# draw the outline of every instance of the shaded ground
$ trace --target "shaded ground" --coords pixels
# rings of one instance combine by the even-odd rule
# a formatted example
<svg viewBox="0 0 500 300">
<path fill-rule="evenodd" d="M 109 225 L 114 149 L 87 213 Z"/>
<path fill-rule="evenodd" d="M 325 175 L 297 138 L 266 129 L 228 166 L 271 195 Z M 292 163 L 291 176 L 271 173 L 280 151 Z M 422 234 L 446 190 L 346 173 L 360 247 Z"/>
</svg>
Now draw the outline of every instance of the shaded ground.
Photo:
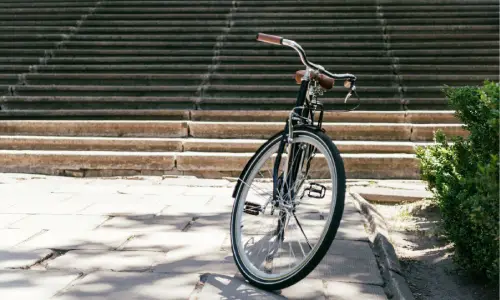
<svg viewBox="0 0 500 300">
<path fill-rule="evenodd" d="M 428 200 L 424 200 L 412 204 L 394 205 L 375 204 L 380 213 L 384 216 L 391 231 L 391 238 L 411 290 L 416 300 L 449 300 L 498 299 L 498 287 L 487 285 L 474 279 L 459 270 L 453 261 L 453 246 L 446 240 L 441 226 L 439 209 Z"/>
<path fill-rule="evenodd" d="M 310 275 L 295 285 L 279 291 L 267 292 L 258 289 L 245 282 L 239 273 L 233 260 L 229 235 L 229 223 L 233 201 L 231 195 L 234 182 L 186 177 L 181 178 L 157 177 L 95 178 L 71 178 L 0 173 L 0 299 L 93 299 L 119 300 L 128 299 L 305 299 L 353 299 L 382 300 L 386 298 L 382 287 L 383 283 L 363 225 L 363 219 L 348 196 L 341 225 L 327 255 Z M 316 222 L 304 222 L 304 229 L 315 229 Z"/>
</svg>

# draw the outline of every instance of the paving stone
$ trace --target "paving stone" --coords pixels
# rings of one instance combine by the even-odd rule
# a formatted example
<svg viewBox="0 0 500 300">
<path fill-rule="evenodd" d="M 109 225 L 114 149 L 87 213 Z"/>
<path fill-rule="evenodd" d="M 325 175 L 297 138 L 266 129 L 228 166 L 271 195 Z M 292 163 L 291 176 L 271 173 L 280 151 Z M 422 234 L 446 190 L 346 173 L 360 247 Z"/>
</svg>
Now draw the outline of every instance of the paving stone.
<svg viewBox="0 0 500 300">
<path fill-rule="evenodd" d="M 19 182 L 17 183 L 0 185 L 0 191 L 2 195 L 6 197 L 19 199 L 25 196 L 45 194 L 49 194 L 53 191 L 54 187 L 53 185 L 47 184 L 47 182 L 39 183 L 35 184 L 28 182 Z"/>
<path fill-rule="evenodd" d="M 71 193 L 75 194 L 78 193 L 91 192 L 93 191 L 91 183 L 93 181 L 89 180 L 85 180 L 87 181 L 79 182 L 81 181 L 75 182 L 69 182 L 66 184 L 58 185 L 54 188 L 52 192 L 57 194 L 60 193 Z"/>
<path fill-rule="evenodd" d="M 28 201 L 27 200 L 21 201 L 5 210 L 5 213 L 17 213 L 40 214 L 72 214 L 77 213 L 82 210 L 89 206 L 93 203 L 90 197 L 86 197 L 85 199 L 78 199 L 72 200 L 70 195 L 61 194 L 57 194 L 52 197 L 48 199 L 43 200 L 34 198 Z M 63 197 L 62 199 L 59 197 Z"/>
<path fill-rule="evenodd" d="M 359 284 L 342 282 L 332 281 L 328 281 L 326 284 L 326 293 L 327 299 L 336 300 L 349 300 L 353 299 L 374 300 L 383 300 L 387 299 L 387 298 L 382 287 L 373 285 L 363 284 Z"/>
<path fill-rule="evenodd" d="M 186 188 L 182 186 L 174 186 L 155 184 L 157 185 L 150 184 L 148 185 L 129 185 L 125 187 L 117 190 L 119 193 L 126 194 L 145 196 L 146 195 L 157 195 L 170 196 L 179 195 L 185 192 Z"/>
<path fill-rule="evenodd" d="M 160 213 L 166 206 L 166 204 L 161 202 L 155 201 L 146 201 L 138 199 L 135 203 L 125 202 L 126 203 L 106 202 L 98 202 L 91 205 L 79 212 L 79 214 L 86 215 L 110 215 L 114 216 L 127 215 L 152 215 Z"/>
<path fill-rule="evenodd" d="M 118 204 L 123 203 L 136 203 L 140 201 L 141 197 L 136 195 L 123 194 L 117 193 L 108 193 L 110 194 L 103 193 L 95 193 L 83 192 L 78 194 L 72 195 L 68 200 L 82 202 L 90 201 L 93 203 L 100 203 L 104 202 L 109 203 L 114 203 Z"/>
<path fill-rule="evenodd" d="M 261 290 L 249 284 L 239 276 L 231 276 L 219 274 L 209 274 L 203 288 L 197 294 L 197 299 L 209 300 L 230 299 L 253 299 L 270 300 L 287 299 L 284 297 L 276 294 Z"/>
<path fill-rule="evenodd" d="M 184 228 L 191 221 L 189 231 L 206 230 L 212 229 L 217 230 L 225 230 L 229 231 L 229 222 L 231 213 L 231 209 L 212 202 L 212 197 L 196 196 L 195 200 L 191 199 L 186 201 L 181 201 L 170 206 L 164 209 L 157 219 L 157 220 L 164 219 L 163 223 L 168 220 L 171 224 L 173 221 L 177 222 L 177 227 Z"/>
<path fill-rule="evenodd" d="M 179 254 L 178 258 L 184 259 L 198 255 L 210 253 L 207 251 L 218 252 L 222 245 L 226 232 L 222 231 L 211 231 L 209 232 L 174 232 L 141 234 L 137 235 L 123 246 L 123 250 L 137 250 L 160 251 L 168 252 L 169 256 Z"/>
<path fill-rule="evenodd" d="M 0 250 L 0 269 L 11 268 L 16 268 L 27 267 L 32 265 L 43 258 L 46 257 L 52 253 L 52 251 L 48 249 L 29 250 L 15 249 L 7 249 L 3 250 Z"/>
<path fill-rule="evenodd" d="M 335 240 L 320 264 L 316 268 L 309 276 L 313 278 L 336 281 L 382 285 L 383 283 L 373 252 L 367 242 L 344 240 Z"/>
<path fill-rule="evenodd" d="M 33 237 L 38 234 L 42 232 L 40 228 L 36 229 L 0 229 L 0 249 L 6 249 L 14 246 Z"/>
<path fill-rule="evenodd" d="M 199 187 L 230 187 L 232 183 L 227 180 L 223 179 L 199 179 L 195 177 L 189 177 L 185 178 L 179 177 L 181 178 L 166 178 L 159 184 L 164 185 L 174 186 Z"/>
<path fill-rule="evenodd" d="M 0 190 L 0 194 L 2 195 L 2 202 L 15 205 L 8 205 L 7 209 L 1 211 L 4 213 L 28 213 L 26 212 L 35 213 L 39 210 L 41 205 L 54 205 L 65 200 L 71 196 L 64 194 L 53 194 L 40 192 L 30 191 L 26 191 L 18 193 L 2 193 Z"/>
<path fill-rule="evenodd" d="M 1 215 L 0 213 L 0 228 L 9 227 L 9 225 L 26 217 L 27 216 L 29 215 L 25 214 L 6 214 L 2 213 Z"/>
<path fill-rule="evenodd" d="M 87 272 L 98 270 L 123 271 L 145 271 L 150 269 L 157 264 L 163 261 L 165 257 L 165 253 L 159 252 L 135 251 L 106 251 L 84 250 L 77 250 L 73 251 L 70 251 L 61 256 L 47 262 L 47 267 L 50 269 L 74 269 Z"/>
<path fill-rule="evenodd" d="M 368 241 L 368 236 L 363 225 L 364 224 L 357 220 L 350 220 L 346 219 L 351 216 L 344 216 L 342 219 L 336 235 L 335 239 L 363 241 Z"/>
<path fill-rule="evenodd" d="M 5 212 L 8 208 L 16 204 L 16 201 L 12 199 L 8 200 L 9 199 L 2 199 L 0 202 L 0 210 L 1 212 Z"/>
<path fill-rule="evenodd" d="M 196 206 L 200 206 L 204 205 L 213 198 L 211 195 L 188 195 L 190 196 L 184 195 L 150 195 L 143 198 L 149 201 L 158 201 L 166 204 L 169 206 L 179 206 L 190 207 L 195 208 Z"/>
<path fill-rule="evenodd" d="M 154 216 L 148 215 L 146 216 L 122 216 L 114 217 L 103 223 L 98 229 L 102 229 L 123 230 L 132 233 L 146 233 L 157 232 L 162 233 L 170 231 L 181 231 L 192 218 L 187 217 L 182 219 L 175 219 L 169 216 Z"/>
<path fill-rule="evenodd" d="M 0 299 L 14 299 L 18 300 L 25 299 L 49 299 L 78 277 L 78 274 L 72 273 L 45 271 L 25 270 L 0 270 Z"/>
<path fill-rule="evenodd" d="M 145 299 L 149 300 L 178 299 L 188 299 L 199 279 L 199 274 L 172 274 L 150 273 L 114 272 L 96 272 L 88 275 L 83 278 L 76 281 L 66 290 L 60 295 L 53 299 L 64 300 L 86 299 L 97 300 L 102 299 L 109 300 L 140 300 Z"/>
<path fill-rule="evenodd" d="M 31 215 L 17 222 L 11 224 L 11 228 L 22 228 L 45 229 L 60 229 L 71 228 L 71 230 L 90 230 L 95 228 L 104 222 L 108 218 L 105 216 L 95 216 L 73 215 Z"/>
<path fill-rule="evenodd" d="M 178 251 L 171 251 L 166 254 L 166 259 L 161 262 L 153 268 L 153 272 L 160 273 L 195 273 L 199 274 L 207 272 L 218 272 L 235 274 L 239 272 L 230 253 L 226 252 L 208 249 L 206 248 L 204 248 L 207 253 L 196 252 L 195 250 L 191 249 L 189 253 L 183 253 L 184 250 Z"/>
<path fill-rule="evenodd" d="M 231 200 L 231 197 L 233 190 L 232 188 L 218 187 L 190 187 L 190 188 L 185 191 L 184 191 L 183 195 L 192 196 L 209 196 L 226 197 Z"/>
<path fill-rule="evenodd" d="M 323 281 L 319 279 L 312 279 L 307 277 L 291 286 L 280 291 L 280 294 L 288 299 L 307 300 L 325 299 L 325 290 Z"/>
<path fill-rule="evenodd" d="M 126 182 L 114 182 L 110 180 L 105 180 L 99 179 L 89 183 L 81 184 L 77 184 L 71 183 L 66 187 L 62 187 L 54 191 L 57 193 L 70 193 L 95 194 L 99 194 L 103 195 L 110 194 L 116 194 L 122 189 L 126 188 L 129 184 Z"/>
<path fill-rule="evenodd" d="M 223 211 L 221 212 L 207 212 L 200 214 L 198 214 L 196 219 L 192 223 L 188 230 L 190 232 L 199 231 L 222 230 L 229 232 L 230 228 L 231 211 Z"/>
<path fill-rule="evenodd" d="M 88 231 L 72 231 L 70 227 L 65 230 L 50 230 L 16 246 L 21 249 L 62 249 L 101 250 L 116 249 L 126 241 L 132 234 L 123 231 L 99 229 Z"/>
</svg>

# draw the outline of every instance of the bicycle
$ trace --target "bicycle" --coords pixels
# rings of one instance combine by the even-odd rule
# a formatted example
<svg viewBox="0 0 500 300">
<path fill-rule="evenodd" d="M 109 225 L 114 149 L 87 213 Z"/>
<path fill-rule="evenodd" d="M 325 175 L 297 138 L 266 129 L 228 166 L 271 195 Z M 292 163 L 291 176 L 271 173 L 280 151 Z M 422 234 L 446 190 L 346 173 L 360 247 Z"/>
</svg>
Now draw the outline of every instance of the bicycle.
<svg viewBox="0 0 500 300">
<path fill-rule="evenodd" d="M 302 47 L 294 41 L 271 35 L 259 33 L 256 41 L 291 47 L 296 51 L 307 70 L 296 71 L 296 79 L 300 86 L 296 102 L 286 121 L 284 130 L 278 133 L 265 142 L 247 163 L 240 175 L 232 194 L 234 199 L 230 226 L 232 251 L 235 262 L 242 275 L 253 285 L 266 290 L 278 290 L 295 284 L 313 271 L 325 255 L 334 239 L 342 218 L 344 207 L 346 183 L 344 165 L 338 149 L 327 135 L 322 127 L 324 107 L 317 99 L 324 91 L 332 88 L 336 80 L 344 80 L 344 86 L 349 89 L 344 104 L 356 90 L 356 76 L 349 74 L 332 74 L 319 65 L 309 62 Z"/>
</svg>

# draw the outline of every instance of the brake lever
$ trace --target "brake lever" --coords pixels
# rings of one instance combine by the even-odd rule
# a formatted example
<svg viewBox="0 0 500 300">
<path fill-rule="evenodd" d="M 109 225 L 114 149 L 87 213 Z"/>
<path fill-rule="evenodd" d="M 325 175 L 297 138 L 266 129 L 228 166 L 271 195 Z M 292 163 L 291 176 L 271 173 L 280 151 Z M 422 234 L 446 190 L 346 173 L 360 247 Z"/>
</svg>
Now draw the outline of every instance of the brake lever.
<svg viewBox="0 0 500 300">
<path fill-rule="evenodd" d="M 357 95 L 355 81 L 352 81 L 346 80 L 344 84 L 344 86 L 349 88 L 349 91 L 345 98 L 344 103 L 345 104 L 350 97 L 351 97 L 353 92 Z"/>
</svg>

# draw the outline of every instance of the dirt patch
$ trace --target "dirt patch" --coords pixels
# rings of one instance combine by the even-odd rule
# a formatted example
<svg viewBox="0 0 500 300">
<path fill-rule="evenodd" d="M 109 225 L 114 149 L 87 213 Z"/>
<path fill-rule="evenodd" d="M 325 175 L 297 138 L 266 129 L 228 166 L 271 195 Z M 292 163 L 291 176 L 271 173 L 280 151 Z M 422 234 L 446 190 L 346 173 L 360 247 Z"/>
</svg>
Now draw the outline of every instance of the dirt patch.
<svg viewBox="0 0 500 300">
<path fill-rule="evenodd" d="M 384 217 L 389 227 L 392 242 L 400 261 L 405 277 L 416 300 L 449 300 L 498 299 L 498 286 L 487 285 L 483 282 L 479 282 L 459 270 L 453 261 L 453 245 L 446 240 L 442 227 L 439 209 L 430 200 L 423 200 L 416 203 L 396 205 L 374 204 L 377 209 Z"/>
</svg>

